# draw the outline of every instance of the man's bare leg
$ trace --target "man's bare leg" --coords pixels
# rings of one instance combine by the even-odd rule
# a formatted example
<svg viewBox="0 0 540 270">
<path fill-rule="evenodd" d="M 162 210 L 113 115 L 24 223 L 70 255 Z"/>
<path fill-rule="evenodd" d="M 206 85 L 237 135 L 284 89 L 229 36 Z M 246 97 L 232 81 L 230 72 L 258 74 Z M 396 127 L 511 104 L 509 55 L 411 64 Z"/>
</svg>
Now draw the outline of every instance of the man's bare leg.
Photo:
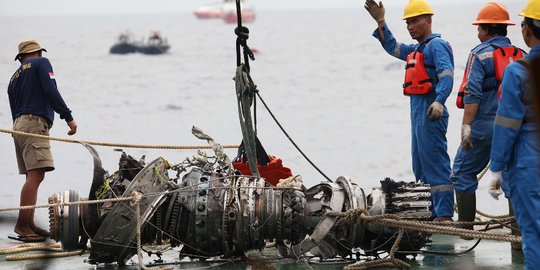
<svg viewBox="0 0 540 270">
<path fill-rule="evenodd" d="M 45 169 L 35 169 L 31 170 L 27 173 L 26 181 L 21 190 L 20 205 L 21 206 L 35 205 L 37 201 L 37 195 L 39 186 L 43 180 L 45 175 Z M 35 234 L 34 215 L 35 209 L 29 209 L 25 210 L 20 210 L 18 220 L 14 230 L 18 234 L 24 236 L 26 235 Z"/>
</svg>

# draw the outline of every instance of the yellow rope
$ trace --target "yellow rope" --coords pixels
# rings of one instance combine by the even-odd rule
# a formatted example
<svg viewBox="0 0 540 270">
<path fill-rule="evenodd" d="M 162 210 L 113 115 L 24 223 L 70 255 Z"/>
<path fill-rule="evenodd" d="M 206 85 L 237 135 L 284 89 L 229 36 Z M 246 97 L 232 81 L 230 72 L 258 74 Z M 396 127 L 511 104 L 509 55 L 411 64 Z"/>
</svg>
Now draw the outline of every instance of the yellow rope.
<svg viewBox="0 0 540 270">
<path fill-rule="evenodd" d="M 131 198 L 133 199 L 132 203 L 134 204 L 136 217 L 136 233 L 137 255 L 140 268 L 144 270 L 159 269 L 164 269 L 169 270 L 174 268 L 173 266 L 169 266 L 159 267 L 161 266 L 153 267 L 146 267 L 143 260 L 142 251 L 141 237 L 142 219 L 140 208 L 140 202 L 143 198 L 142 194 L 135 191 L 132 194 Z"/>
<path fill-rule="evenodd" d="M 490 164 L 490 162 L 488 162 L 488 164 L 486 166 L 480 173 L 477 177 L 477 180 L 480 181 L 484 175 L 485 175 L 489 168 Z"/>
<path fill-rule="evenodd" d="M 28 251 L 38 251 L 36 250 L 42 251 L 61 252 L 64 250 L 60 247 L 49 247 L 43 246 L 45 247 L 32 247 L 18 248 L 4 249 L 0 250 L 0 254 L 5 255 L 5 254 L 9 254 L 20 253 Z"/>
<path fill-rule="evenodd" d="M 184 150 L 193 149 L 211 149 L 211 146 L 206 145 L 202 146 L 198 146 L 190 145 L 182 146 L 160 145 L 134 144 L 113 143 L 103 142 L 99 142 L 83 140 L 78 140 L 62 138 L 53 137 L 42 135 L 4 129 L 0 129 L 0 132 L 15 135 L 27 136 L 32 137 L 45 139 L 55 141 L 73 143 L 85 143 L 91 145 L 110 147 L 127 148 L 152 149 L 180 149 Z M 238 148 L 238 145 L 222 145 L 223 148 Z"/>
<path fill-rule="evenodd" d="M 18 255 L 14 255 L 6 256 L 6 261 L 30 260 L 37 259 L 41 259 L 56 258 L 80 255 L 82 255 L 82 251 L 73 251 L 71 252 L 54 253 L 50 254 L 32 254 Z"/>
<path fill-rule="evenodd" d="M 41 208 L 46 208 L 58 206 L 66 206 L 75 205 L 92 204 L 110 202 L 126 201 L 133 200 L 133 198 L 131 197 L 123 197 L 119 198 L 104 199 L 98 200 L 90 200 L 74 202 L 68 202 L 52 204 L 22 206 L 18 207 L 0 208 L 0 212 L 18 210 L 23 210 Z"/>
<path fill-rule="evenodd" d="M 372 222 L 396 228 L 405 229 L 416 231 L 432 233 L 438 233 L 457 236 L 466 236 L 472 238 L 477 238 L 513 242 L 521 242 L 521 237 L 517 236 L 496 234 L 458 228 L 436 225 L 442 223 L 435 223 L 424 221 L 420 221 L 402 220 L 399 216 L 390 214 L 375 216 L 370 216 L 365 209 L 353 209 L 346 212 L 336 212 L 338 211 L 327 212 L 326 215 L 340 217 L 347 220 L 356 221 L 359 223 L 364 222 Z M 454 225 L 452 222 L 446 222 L 442 224 Z"/>
<path fill-rule="evenodd" d="M 53 251 L 62 251 L 60 243 L 44 242 L 46 243 L 25 243 L 13 246 L 13 247 L 4 248 L 0 249 L 0 255 L 10 254 L 23 252 L 28 251 L 36 250 Z"/>
</svg>

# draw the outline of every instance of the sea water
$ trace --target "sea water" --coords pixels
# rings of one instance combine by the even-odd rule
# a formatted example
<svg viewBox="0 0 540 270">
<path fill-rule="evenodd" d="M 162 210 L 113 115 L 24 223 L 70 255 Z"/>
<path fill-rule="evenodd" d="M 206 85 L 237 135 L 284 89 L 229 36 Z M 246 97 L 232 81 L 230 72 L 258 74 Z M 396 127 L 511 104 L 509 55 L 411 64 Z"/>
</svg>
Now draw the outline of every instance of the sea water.
<svg viewBox="0 0 540 270">
<path fill-rule="evenodd" d="M 20 39 L 36 38 L 49 51 L 43 54 L 52 62 L 58 87 L 78 124 L 78 134 L 68 138 L 102 142 L 135 144 L 206 145 L 191 135 L 191 127 L 196 125 L 221 144 L 240 144 L 241 136 L 233 78 L 236 66 L 234 25 L 226 24 L 219 20 L 198 20 L 190 13 L 164 14 L 16 17 L 0 17 L 3 38 L 0 44 L 0 86 L 4 87 L 0 105 L 0 128 L 12 129 L 12 122 L 7 95 L 8 80 L 20 64 L 13 61 Z M 331 10 L 259 11 L 255 23 L 248 25 L 250 32 L 248 44 L 259 51 L 251 65 L 251 74 L 262 96 L 285 129 L 310 159 L 333 180 L 340 176 L 348 176 L 368 193 L 386 177 L 406 181 L 414 181 L 411 165 L 409 99 L 401 94 L 405 63 L 388 55 L 371 35 L 376 25 L 360 3 L 357 9 Z M 450 115 L 447 138 L 449 156 L 453 159 L 460 142 L 460 127 L 463 112 L 455 107 L 456 95 L 469 51 L 479 43 L 476 26 L 471 25 L 481 4 L 457 5 L 449 4 L 434 6 L 433 30 L 452 44 L 455 60 L 454 90 L 446 102 Z M 69 189 L 79 191 L 82 197 L 87 197 L 92 179 L 93 161 L 87 150 L 79 144 L 51 142 L 57 170 L 47 173 L 39 191 L 38 204 L 44 204 L 52 194 Z M 308 188 L 325 180 L 295 149 L 258 101 L 257 106 L 257 134 L 268 153 L 282 158 L 284 165 L 301 175 Z M 0 207 L 18 206 L 20 190 L 25 178 L 19 175 L 11 135 L 0 133 Z M 128 30 L 141 40 L 153 31 L 160 31 L 172 48 L 164 55 L 111 55 L 108 50 L 115 42 L 118 35 Z M 145 154 L 148 163 L 161 156 L 175 164 L 195 154 L 196 150 L 145 150 L 123 148 L 136 159 Z M 508 213 L 506 200 L 493 201 L 487 193 L 487 182 L 480 181 L 478 193 L 478 209 L 493 214 Z M 402 8 L 387 8 L 386 19 L 398 42 L 413 43 L 401 18 Z M 110 148 L 97 146 L 105 168 L 111 173 L 117 170 L 120 153 Z M 50 136 L 67 137 L 67 124 L 57 116 Z M 519 26 L 509 28 L 509 38 L 519 47 L 526 48 L 521 37 Z M 519 23 L 521 18 L 517 16 L 525 1 L 518 1 L 508 6 L 513 21 Z M 39 209 L 36 215 L 41 224 L 47 223 L 46 210 Z M 236 154 L 236 150 L 228 148 L 227 153 L 232 159 Z M 0 215 L 16 216 L 16 211 Z"/>
</svg>

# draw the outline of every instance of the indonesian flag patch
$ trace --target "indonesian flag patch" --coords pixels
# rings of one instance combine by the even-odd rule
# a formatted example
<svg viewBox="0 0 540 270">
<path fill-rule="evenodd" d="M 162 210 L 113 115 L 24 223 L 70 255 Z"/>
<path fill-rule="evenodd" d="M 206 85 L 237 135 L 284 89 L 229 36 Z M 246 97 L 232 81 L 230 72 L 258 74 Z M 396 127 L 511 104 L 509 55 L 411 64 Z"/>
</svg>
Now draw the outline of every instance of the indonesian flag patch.
<svg viewBox="0 0 540 270">
<path fill-rule="evenodd" d="M 49 72 L 48 74 L 49 74 L 50 79 L 55 79 L 55 76 L 53 72 Z"/>
</svg>

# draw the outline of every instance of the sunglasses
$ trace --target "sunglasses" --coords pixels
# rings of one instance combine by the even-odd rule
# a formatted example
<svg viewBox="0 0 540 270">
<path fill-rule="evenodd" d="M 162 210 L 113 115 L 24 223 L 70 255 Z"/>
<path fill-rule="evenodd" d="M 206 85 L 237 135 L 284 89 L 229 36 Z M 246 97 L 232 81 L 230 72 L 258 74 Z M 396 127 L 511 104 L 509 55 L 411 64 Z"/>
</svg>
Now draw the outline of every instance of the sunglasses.
<svg viewBox="0 0 540 270">
<path fill-rule="evenodd" d="M 522 28 L 526 25 L 525 21 L 522 21 L 521 24 L 521 28 Z"/>
</svg>

